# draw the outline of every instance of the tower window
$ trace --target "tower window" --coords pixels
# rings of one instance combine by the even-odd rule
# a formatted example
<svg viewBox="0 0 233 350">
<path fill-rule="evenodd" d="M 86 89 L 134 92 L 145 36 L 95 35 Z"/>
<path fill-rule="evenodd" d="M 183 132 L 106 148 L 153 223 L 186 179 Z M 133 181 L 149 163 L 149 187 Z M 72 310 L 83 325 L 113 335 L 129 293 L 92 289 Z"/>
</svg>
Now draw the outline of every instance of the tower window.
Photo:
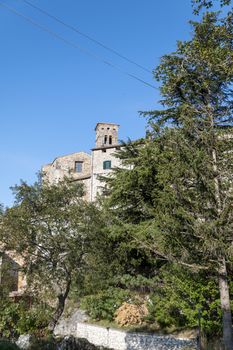
<svg viewBox="0 0 233 350">
<path fill-rule="evenodd" d="M 107 135 L 105 135 L 104 138 L 104 144 L 107 144 Z"/>
<path fill-rule="evenodd" d="M 109 169 L 111 169 L 111 161 L 107 160 L 108 161 L 104 161 L 103 164 L 103 168 L 104 170 Z"/>
<path fill-rule="evenodd" d="M 111 146 L 112 142 L 112 136 L 110 134 L 109 139 L 109 143 Z"/>
<path fill-rule="evenodd" d="M 80 161 L 76 161 L 75 164 L 75 172 L 80 173 L 82 172 L 83 164 L 84 163 Z"/>
</svg>

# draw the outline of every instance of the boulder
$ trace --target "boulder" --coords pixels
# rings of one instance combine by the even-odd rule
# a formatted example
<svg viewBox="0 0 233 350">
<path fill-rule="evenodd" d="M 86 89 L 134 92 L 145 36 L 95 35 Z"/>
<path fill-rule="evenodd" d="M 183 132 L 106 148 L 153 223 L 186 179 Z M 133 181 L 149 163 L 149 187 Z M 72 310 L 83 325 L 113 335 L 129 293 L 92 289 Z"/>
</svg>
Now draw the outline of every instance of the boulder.
<svg viewBox="0 0 233 350">
<path fill-rule="evenodd" d="M 35 337 L 29 334 L 23 334 L 25 335 L 20 335 L 20 336 L 17 341 L 16 344 L 19 348 L 25 350 L 29 349 L 35 338 L 33 338 Z"/>
</svg>

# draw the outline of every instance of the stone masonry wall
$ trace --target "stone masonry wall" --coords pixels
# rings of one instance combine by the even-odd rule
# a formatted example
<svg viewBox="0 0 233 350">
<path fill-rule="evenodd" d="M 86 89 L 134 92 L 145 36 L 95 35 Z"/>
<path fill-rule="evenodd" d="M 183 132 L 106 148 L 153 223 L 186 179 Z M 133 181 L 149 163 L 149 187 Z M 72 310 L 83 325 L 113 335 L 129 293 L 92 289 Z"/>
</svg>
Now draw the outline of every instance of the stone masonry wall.
<svg viewBox="0 0 233 350">
<path fill-rule="evenodd" d="M 91 156 L 84 152 L 77 152 L 72 154 L 56 158 L 53 162 L 42 167 L 42 172 L 44 175 L 44 181 L 48 181 L 50 183 L 56 183 L 61 180 L 65 177 L 69 177 L 73 180 L 79 181 L 84 184 L 85 194 L 84 198 L 88 201 L 90 200 L 90 192 L 91 180 L 90 182 L 91 174 Z M 75 162 L 82 162 L 82 172 L 75 172 Z"/>
<path fill-rule="evenodd" d="M 151 334 L 127 332 L 93 325 L 86 323 L 76 322 L 78 323 L 70 323 L 63 320 L 55 329 L 55 335 L 65 336 L 66 335 L 72 335 L 78 338 L 85 338 L 91 343 L 97 346 L 102 346 L 117 350 L 181 350 L 190 348 L 191 349 L 197 349 L 196 339 L 190 339 L 178 338 L 171 336 L 163 336 Z"/>
<path fill-rule="evenodd" d="M 99 180 L 99 176 L 105 176 L 111 173 L 113 171 L 110 169 L 103 169 L 103 165 L 104 161 L 111 161 L 111 168 L 117 167 L 121 167 L 121 163 L 119 158 L 115 157 L 115 153 L 117 149 L 117 145 L 116 147 L 109 148 L 95 149 L 92 150 L 92 177 L 91 182 L 92 180 L 91 189 L 91 201 L 92 201 L 96 198 L 97 194 L 101 194 L 101 188 L 104 184 Z"/>
</svg>

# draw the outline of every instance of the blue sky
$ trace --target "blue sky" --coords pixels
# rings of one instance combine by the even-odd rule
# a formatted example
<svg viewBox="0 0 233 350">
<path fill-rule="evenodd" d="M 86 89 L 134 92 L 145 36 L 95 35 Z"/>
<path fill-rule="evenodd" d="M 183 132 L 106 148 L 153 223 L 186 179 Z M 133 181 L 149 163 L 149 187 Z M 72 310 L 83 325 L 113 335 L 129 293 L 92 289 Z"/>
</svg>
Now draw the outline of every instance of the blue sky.
<svg viewBox="0 0 233 350">
<path fill-rule="evenodd" d="M 120 139 L 129 138 L 135 139 L 145 134 L 145 120 L 138 115 L 138 111 L 152 109 L 158 106 L 159 92 L 136 81 L 71 47 L 28 23 L 0 6 L 0 34 L 1 38 L 0 75 L 0 95 L 1 101 L 0 146 L 0 201 L 6 205 L 12 205 L 12 196 L 9 187 L 18 183 L 22 179 L 31 183 L 36 179 L 35 175 L 42 165 L 50 162 L 57 156 L 83 150 L 88 152 L 94 145 L 94 127 L 97 122 L 109 121 L 120 124 Z M 159 63 L 159 57 L 175 49 L 176 40 L 188 39 L 190 35 L 189 19 L 193 18 L 190 0 L 97 0 L 31 0 L 31 2 L 65 21 L 151 70 Z M 143 71 L 47 18 L 19 0 L 3 0 L 8 5 L 61 35 L 68 40 L 83 47 L 106 60 L 110 61 L 124 70 L 158 86 L 151 74 Z"/>
</svg>

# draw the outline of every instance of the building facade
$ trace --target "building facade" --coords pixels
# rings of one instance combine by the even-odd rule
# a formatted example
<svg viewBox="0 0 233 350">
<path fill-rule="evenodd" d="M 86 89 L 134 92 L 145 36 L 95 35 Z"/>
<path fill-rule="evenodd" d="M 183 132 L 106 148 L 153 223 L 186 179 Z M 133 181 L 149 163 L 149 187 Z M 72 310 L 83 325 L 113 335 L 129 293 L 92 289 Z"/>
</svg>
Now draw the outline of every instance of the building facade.
<svg viewBox="0 0 233 350">
<path fill-rule="evenodd" d="M 103 184 L 100 180 L 100 176 L 105 176 L 109 174 L 112 168 L 121 166 L 120 161 L 115 155 L 116 150 L 120 148 L 118 140 L 118 133 L 119 125 L 111 123 L 97 123 L 95 130 L 96 135 L 95 146 L 91 151 L 91 154 L 84 152 L 78 152 L 68 155 L 57 157 L 53 162 L 42 167 L 42 172 L 45 180 L 52 184 L 53 183 L 57 183 L 65 177 L 71 178 L 74 181 L 78 181 L 83 183 L 85 192 L 85 199 L 91 202 L 95 200 L 98 194 L 101 194 L 101 191 Z"/>
</svg>

